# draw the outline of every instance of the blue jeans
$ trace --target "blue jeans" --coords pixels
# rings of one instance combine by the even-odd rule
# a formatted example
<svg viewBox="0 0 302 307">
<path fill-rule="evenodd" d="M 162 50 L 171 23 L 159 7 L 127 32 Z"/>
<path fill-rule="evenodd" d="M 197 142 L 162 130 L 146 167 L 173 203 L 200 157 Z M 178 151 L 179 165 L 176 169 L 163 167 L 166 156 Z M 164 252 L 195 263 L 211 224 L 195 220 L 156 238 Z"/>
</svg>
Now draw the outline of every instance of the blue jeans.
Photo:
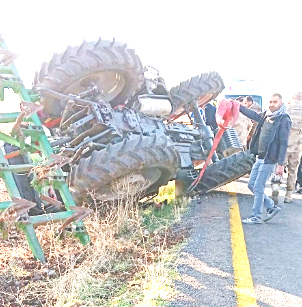
<svg viewBox="0 0 302 307">
<path fill-rule="evenodd" d="M 256 163 L 253 166 L 250 176 L 248 187 L 252 192 L 255 196 L 254 197 L 254 201 L 252 211 L 252 215 L 262 219 L 263 204 L 267 208 L 273 208 L 274 204 L 273 200 L 268 197 L 264 192 L 266 182 L 269 178 L 272 173 L 275 169 L 276 164 L 264 164 L 264 159 L 257 159 Z"/>
</svg>

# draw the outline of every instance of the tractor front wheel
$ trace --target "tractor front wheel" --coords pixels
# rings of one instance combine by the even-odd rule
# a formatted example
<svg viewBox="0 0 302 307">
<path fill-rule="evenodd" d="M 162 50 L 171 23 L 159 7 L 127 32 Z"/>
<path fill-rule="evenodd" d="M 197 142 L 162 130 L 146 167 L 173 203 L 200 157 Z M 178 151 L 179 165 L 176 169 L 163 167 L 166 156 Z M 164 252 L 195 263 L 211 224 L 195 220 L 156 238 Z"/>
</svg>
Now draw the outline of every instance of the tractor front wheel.
<svg viewBox="0 0 302 307">
<path fill-rule="evenodd" d="M 220 160 L 219 161 L 208 166 L 204 173 L 204 174 L 200 181 L 192 193 L 193 194 L 204 194 L 229 183 L 251 172 L 252 167 L 255 162 L 255 156 L 248 151 L 242 151 L 244 152 L 239 152 L 227 157 Z M 181 171 L 179 180 L 183 183 L 181 188 L 185 191 L 190 185 L 198 176 L 198 171 L 185 171 Z"/>
</svg>

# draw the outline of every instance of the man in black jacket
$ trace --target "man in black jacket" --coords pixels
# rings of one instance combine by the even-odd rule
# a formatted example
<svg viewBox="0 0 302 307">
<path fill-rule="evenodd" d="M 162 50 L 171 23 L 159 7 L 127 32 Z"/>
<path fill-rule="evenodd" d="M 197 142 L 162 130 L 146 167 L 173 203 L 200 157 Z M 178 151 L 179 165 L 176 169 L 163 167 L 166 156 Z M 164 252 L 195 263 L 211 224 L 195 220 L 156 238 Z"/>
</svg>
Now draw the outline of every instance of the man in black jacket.
<svg viewBox="0 0 302 307">
<path fill-rule="evenodd" d="M 266 182 L 275 169 L 276 174 L 283 176 L 284 168 L 284 164 L 288 143 L 288 139 L 291 126 L 291 119 L 286 110 L 285 106 L 282 102 L 282 96 L 276 93 L 272 95 L 272 97 L 269 103 L 269 111 L 261 113 L 258 113 L 245 107 L 240 104 L 240 112 L 251 119 L 258 122 L 256 129 L 251 141 L 250 147 L 251 153 L 257 155 L 257 160 L 252 169 L 248 186 L 255 196 L 252 211 L 252 216 L 242 220 L 243 223 L 248 224 L 259 224 L 272 218 L 282 209 L 275 205 L 272 199 L 269 198 L 264 192 Z M 264 205 L 268 211 L 265 219 L 262 219 L 262 211 Z"/>
<path fill-rule="evenodd" d="M 215 119 L 216 111 L 216 107 L 212 103 L 208 103 L 205 107 L 204 112 L 206 124 L 208 126 L 210 126 L 214 129 L 212 130 L 216 130 L 218 126 L 216 122 L 216 117 Z"/>
</svg>

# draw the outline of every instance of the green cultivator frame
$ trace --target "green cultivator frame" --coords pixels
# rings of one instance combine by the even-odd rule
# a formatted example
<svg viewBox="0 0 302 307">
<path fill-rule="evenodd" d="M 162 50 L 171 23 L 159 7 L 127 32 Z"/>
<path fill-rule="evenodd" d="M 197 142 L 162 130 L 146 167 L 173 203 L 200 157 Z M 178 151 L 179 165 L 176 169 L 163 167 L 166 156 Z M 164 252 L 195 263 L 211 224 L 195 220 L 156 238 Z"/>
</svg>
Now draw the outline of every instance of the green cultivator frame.
<svg viewBox="0 0 302 307">
<path fill-rule="evenodd" d="M 63 222 L 62 230 L 72 221 L 72 232 L 80 241 L 84 245 L 91 242 L 82 221 L 83 218 L 90 213 L 90 209 L 75 206 L 75 203 L 66 183 L 64 174 L 60 167 L 62 163 L 59 156 L 55 155 L 44 131 L 37 113 L 41 107 L 34 103 L 39 98 L 30 90 L 25 89 L 17 70 L 13 62 L 16 56 L 8 50 L 4 40 L 0 37 L 0 52 L 3 56 L 0 59 L 0 100 L 4 102 L 4 89 L 11 88 L 14 92 L 20 96 L 21 104 L 21 112 L 17 113 L 0 113 L 0 123 L 15 123 L 12 132 L 11 136 L 4 133 L 0 132 L 0 140 L 18 147 L 16 151 L 7 155 L 0 148 L 0 175 L 12 200 L 10 201 L 0 202 L 0 211 L 4 211 L 8 214 L 16 214 L 17 218 L 16 222 L 17 226 L 23 230 L 25 234 L 34 257 L 44 263 L 46 260 L 42 249 L 35 232 L 35 226 L 44 225 L 50 222 Z M 65 207 L 67 211 L 29 216 L 28 211 L 37 204 L 21 198 L 17 184 L 14 178 L 13 173 L 23 174 L 34 173 L 38 163 L 14 165 L 10 165 L 8 161 L 9 157 L 23 156 L 37 152 L 42 156 L 43 162 L 43 166 L 51 168 L 56 170 L 51 175 L 47 174 L 44 178 L 35 179 L 34 187 L 40 196 L 41 201 L 47 202 L 53 205 L 60 205 Z M 51 186 L 59 192 L 63 201 L 61 202 L 41 194 L 41 188 L 46 185 Z M 0 214 L 0 223 L 2 230 L 3 238 L 7 237 L 5 222 L 5 216 L 7 215 L 2 213 L 2 218 Z M 28 125 L 21 125 L 26 121 Z M 30 142 L 26 141 L 30 138 Z"/>
</svg>

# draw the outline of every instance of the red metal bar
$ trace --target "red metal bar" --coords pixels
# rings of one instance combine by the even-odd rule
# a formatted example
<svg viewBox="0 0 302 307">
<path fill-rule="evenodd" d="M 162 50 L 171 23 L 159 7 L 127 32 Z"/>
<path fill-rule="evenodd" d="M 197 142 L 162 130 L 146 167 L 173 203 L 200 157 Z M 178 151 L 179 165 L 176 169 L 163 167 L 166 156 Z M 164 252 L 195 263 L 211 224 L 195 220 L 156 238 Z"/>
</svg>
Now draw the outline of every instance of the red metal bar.
<svg viewBox="0 0 302 307">
<path fill-rule="evenodd" d="M 218 145 L 225 130 L 229 128 L 228 126 L 232 119 L 232 124 L 235 122 L 238 116 L 239 110 L 239 105 L 235 102 L 233 100 L 229 100 L 223 99 L 220 103 L 216 111 L 216 120 L 219 127 L 219 130 L 214 139 L 212 148 L 199 175 L 193 182 L 188 189 L 188 193 L 189 192 L 193 191 L 200 181 Z"/>
<path fill-rule="evenodd" d="M 18 151 L 15 151 L 5 155 L 5 159 L 9 159 L 19 156 L 21 154 L 21 150 L 16 150 Z"/>
</svg>

